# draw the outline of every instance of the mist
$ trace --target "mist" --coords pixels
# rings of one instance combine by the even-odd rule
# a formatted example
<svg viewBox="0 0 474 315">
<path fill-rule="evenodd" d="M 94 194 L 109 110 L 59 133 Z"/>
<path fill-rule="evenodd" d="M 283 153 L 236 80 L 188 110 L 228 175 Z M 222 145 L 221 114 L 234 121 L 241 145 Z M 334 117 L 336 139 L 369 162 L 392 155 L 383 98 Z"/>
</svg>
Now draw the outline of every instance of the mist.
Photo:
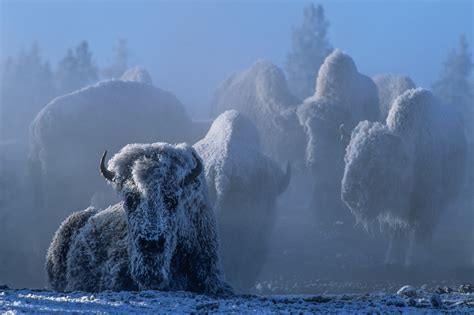
<svg viewBox="0 0 474 315">
<path fill-rule="evenodd" d="M 474 282 L 474 158 L 473 3 L 469 1 L 433 1 L 347 2 L 343 1 L 285 2 L 143 1 L 0 1 L 0 283 L 13 288 L 49 288 L 45 266 L 48 247 L 61 224 L 74 212 L 92 207 L 98 211 L 125 200 L 99 173 L 99 161 L 105 149 L 111 159 L 124 145 L 136 143 L 189 143 L 203 160 L 207 192 L 215 213 L 224 262 L 223 274 L 238 293 L 280 294 L 359 293 L 396 290 L 402 285 L 454 286 Z"/>
</svg>

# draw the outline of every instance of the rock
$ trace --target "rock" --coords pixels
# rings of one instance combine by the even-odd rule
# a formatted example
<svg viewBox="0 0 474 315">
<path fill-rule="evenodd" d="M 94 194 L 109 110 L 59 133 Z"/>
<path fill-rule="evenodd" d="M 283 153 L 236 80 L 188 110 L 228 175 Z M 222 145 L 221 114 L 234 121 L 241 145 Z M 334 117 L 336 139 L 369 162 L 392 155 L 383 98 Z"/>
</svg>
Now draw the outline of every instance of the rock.
<svg viewBox="0 0 474 315">
<path fill-rule="evenodd" d="M 464 284 L 460 285 L 460 286 L 458 290 L 461 293 L 474 293 L 474 286 L 470 284 Z"/>
<path fill-rule="evenodd" d="M 437 287 L 434 291 L 435 293 L 440 294 L 448 294 L 455 291 L 451 288 L 446 286 L 447 287 Z"/>
<path fill-rule="evenodd" d="M 411 307 L 415 307 L 417 303 L 416 300 L 415 300 L 411 298 L 407 301 L 407 305 Z"/>
<path fill-rule="evenodd" d="M 440 307 L 442 304 L 443 303 L 441 298 L 439 294 L 436 293 L 432 295 L 430 299 L 431 305 L 434 307 Z"/>
<path fill-rule="evenodd" d="M 403 296 L 411 298 L 415 298 L 419 295 L 418 294 L 417 290 L 413 287 L 409 285 L 405 285 L 397 291 L 397 294 Z"/>
</svg>

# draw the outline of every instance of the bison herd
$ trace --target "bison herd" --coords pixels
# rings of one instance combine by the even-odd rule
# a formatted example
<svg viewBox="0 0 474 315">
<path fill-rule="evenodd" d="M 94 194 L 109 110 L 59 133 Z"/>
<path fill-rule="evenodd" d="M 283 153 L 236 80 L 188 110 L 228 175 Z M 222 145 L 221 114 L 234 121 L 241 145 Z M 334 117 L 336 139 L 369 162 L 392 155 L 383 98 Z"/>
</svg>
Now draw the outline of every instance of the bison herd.
<svg viewBox="0 0 474 315">
<path fill-rule="evenodd" d="M 258 61 L 249 69 L 232 75 L 220 85 L 212 102 L 213 121 L 204 122 L 191 119 L 178 99 L 171 93 L 155 87 L 144 69 L 134 68 L 126 72 L 121 79 L 105 81 L 57 98 L 43 108 L 31 125 L 29 161 L 34 210 L 31 215 L 41 228 L 35 237 L 36 246 L 42 254 L 48 246 L 46 268 L 50 287 L 60 291 L 80 290 L 96 292 L 107 290 L 185 290 L 209 294 L 227 294 L 233 291 L 245 292 L 254 286 L 266 260 L 278 210 L 289 211 L 298 204 L 306 204 L 320 222 L 351 221 L 371 232 L 377 226 L 390 236 L 385 257 L 387 263 L 400 262 L 406 265 L 413 263 L 414 247 L 428 244 L 443 213 L 449 211 L 465 184 L 467 149 L 462 120 L 452 109 L 440 104 L 430 91 L 416 87 L 409 77 L 388 75 L 371 78 L 359 73 L 352 58 L 340 50 L 336 50 L 326 58 L 318 73 L 315 95 L 300 101 L 289 91 L 284 74 L 277 66 L 265 61 Z M 107 164 L 105 148 L 116 153 Z M 392 249 L 397 246 L 403 249 L 400 254 Z"/>
</svg>

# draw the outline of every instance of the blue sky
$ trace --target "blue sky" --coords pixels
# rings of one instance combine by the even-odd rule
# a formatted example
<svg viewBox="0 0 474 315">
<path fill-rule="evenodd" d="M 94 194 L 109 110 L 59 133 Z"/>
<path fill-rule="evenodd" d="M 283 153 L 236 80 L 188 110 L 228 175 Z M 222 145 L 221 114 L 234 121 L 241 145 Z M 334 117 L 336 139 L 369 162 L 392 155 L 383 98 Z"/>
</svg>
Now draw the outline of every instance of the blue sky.
<svg viewBox="0 0 474 315">
<path fill-rule="evenodd" d="M 286 1 L 196 1 L 192 2 L 180 1 L 171 2 L 151 1 L 18 1 L 0 0 L 0 54 L 1 58 L 15 54 L 36 39 L 40 45 L 44 56 L 54 64 L 64 55 L 66 50 L 84 39 L 89 41 L 96 62 L 103 67 L 112 54 L 112 48 L 117 37 L 127 37 L 132 53 L 132 63 L 144 66 L 151 72 L 155 85 L 173 92 L 195 114 L 207 106 L 218 83 L 233 72 L 248 67 L 259 58 L 267 59 L 282 67 L 289 49 L 292 28 L 301 22 L 303 6 L 310 2 Z M 353 57 L 360 72 L 370 75 L 381 73 L 400 73 L 410 75 L 419 86 L 429 87 L 439 73 L 441 64 L 448 51 L 456 45 L 460 34 L 464 33 L 472 46 L 474 1 L 332 1 L 314 1 L 323 4 L 330 24 L 329 37 L 334 47 L 341 48 Z"/>
</svg>

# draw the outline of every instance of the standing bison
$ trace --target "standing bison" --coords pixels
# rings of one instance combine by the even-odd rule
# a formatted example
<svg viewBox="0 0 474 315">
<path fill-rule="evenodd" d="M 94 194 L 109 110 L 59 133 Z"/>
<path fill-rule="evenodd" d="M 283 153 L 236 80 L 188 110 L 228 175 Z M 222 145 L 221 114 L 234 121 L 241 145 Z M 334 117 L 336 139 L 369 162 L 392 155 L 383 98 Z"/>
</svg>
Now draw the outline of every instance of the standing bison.
<svg viewBox="0 0 474 315">
<path fill-rule="evenodd" d="M 306 152 L 306 161 L 310 171 L 311 181 L 314 185 L 311 206 L 318 215 L 320 222 L 332 223 L 339 220 L 348 219 L 347 210 L 340 198 L 340 183 L 343 175 L 344 163 L 344 152 L 347 141 L 340 141 L 341 135 L 340 130 L 341 124 L 345 134 L 355 127 L 359 121 L 366 120 L 377 121 L 379 117 L 379 110 L 377 88 L 370 78 L 359 73 L 354 62 L 351 57 L 337 49 L 325 59 L 319 71 L 315 95 L 307 99 L 298 109 L 298 114 L 300 121 L 306 132 L 308 141 Z"/>
<path fill-rule="evenodd" d="M 94 292 L 109 290 L 183 290 L 209 294 L 231 293 L 231 289 L 222 279 L 218 257 L 218 243 L 213 212 L 207 197 L 206 184 L 200 159 L 192 148 L 184 144 L 174 146 L 164 143 L 127 145 L 109 161 L 109 169 L 105 165 L 105 152 L 102 158 L 100 168 L 102 174 L 118 193 L 122 201 L 104 210 L 90 208 L 73 214 L 66 219 L 56 233 L 47 254 L 47 272 L 53 290 L 63 291 L 80 290 Z"/>
<path fill-rule="evenodd" d="M 214 122 L 205 138 L 193 145 L 203 159 L 206 177 L 211 199 L 214 203 L 221 242 L 221 255 L 223 262 L 223 268 L 228 279 L 235 288 L 241 291 L 248 290 L 255 282 L 265 260 L 270 235 L 276 216 L 276 201 L 278 196 L 285 191 L 289 184 L 290 179 L 289 166 L 285 174 L 272 159 L 261 153 L 259 138 L 257 130 L 253 123 L 243 115 L 234 110 L 229 110 L 220 115 Z"/>
<path fill-rule="evenodd" d="M 283 71 L 268 61 L 259 60 L 248 69 L 234 74 L 220 84 L 214 96 L 212 110 L 215 116 L 232 109 L 237 110 L 248 117 L 257 127 L 262 143 L 262 150 L 279 163 L 293 162 L 302 162 L 304 157 L 305 136 L 296 116 L 296 109 L 300 101 L 289 91 Z"/>
<path fill-rule="evenodd" d="M 422 89 L 410 89 L 396 99 L 388 115 L 386 125 L 365 121 L 361 122 L 354 130 L 345 157 L 345 168 L 342 183 L 342 198 L 360 223 L 369 228 L 377 221 L 393 236 L 387 252 L 387 262 L 397 262 L 412 263 L 413 245 L 426 245 L 432 236 L 439 218 L 456 199 L 463 186 L 466 162 L 466 142 L 461 119 L 448 108 L 441 106 L 429 91 Z"/>
</svg>

